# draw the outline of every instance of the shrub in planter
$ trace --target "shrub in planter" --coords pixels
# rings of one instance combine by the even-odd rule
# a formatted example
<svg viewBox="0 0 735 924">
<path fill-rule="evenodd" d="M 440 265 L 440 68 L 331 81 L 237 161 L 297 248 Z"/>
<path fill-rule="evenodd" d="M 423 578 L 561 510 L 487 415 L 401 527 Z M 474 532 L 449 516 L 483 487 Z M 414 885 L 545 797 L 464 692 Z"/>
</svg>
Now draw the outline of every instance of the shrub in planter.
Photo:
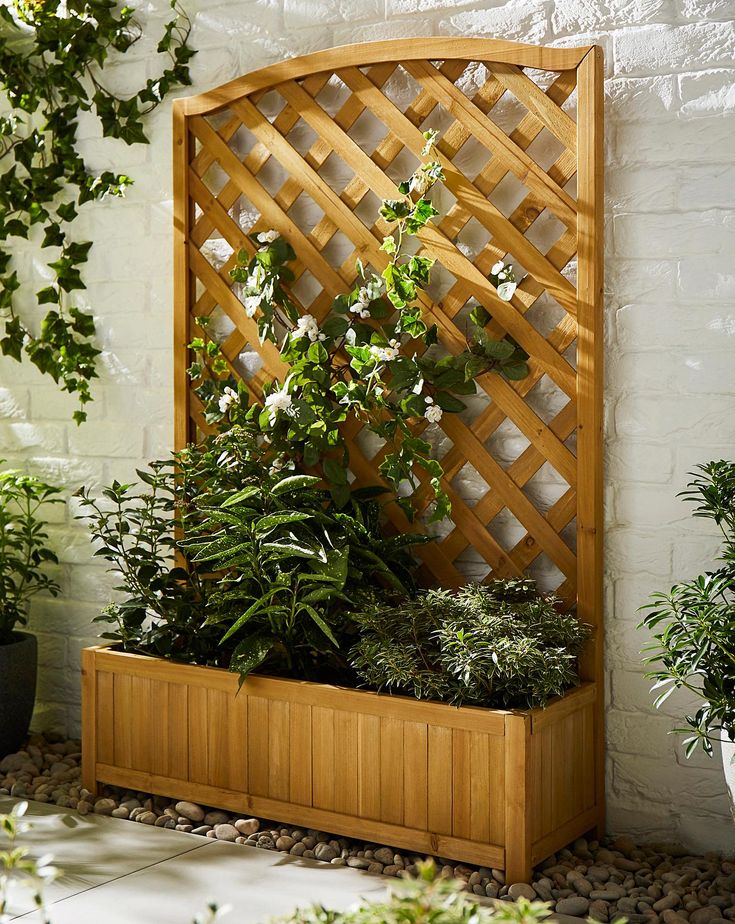
<svg viewBox="0 0 735 924">
<path fill-rule="evenodd" d="M 338 511 L 315 477 L 274 469 L 250 432 L 237 427 L 178 454 L 173 461 L 153 463 L 149 471 L 138 472 L 146 490 L 116 483 L 105 489 L 103 501 L 82 490 L 80 496 L 101 556 L 121 575 L 122 602 L 113 603 L 100 618 L 116 627 L 103 636 L 120 642 L 125 650 L 139 651 L 198 664 L 226 665 L 243 676 L 259 665 L 273 673 L 315 679 L 349 679 L 346 654 L 353 625 L 345 614 L 354 602 L 353 594 L 362 586 L 384 586 L 387 592 L 408 594 L 413 587 L 409 546 L 423 540 L 419 535 L 384 537 L 379 524 L 379 492 L 372 490 L 352 492 L 348 505 Z M 175 535 L 187 536 L 179 544 Z"/>
<path fill-rule="evenodd" d="M 475 705 L 502 708 L 543 706 L 552 697 L 579 683 L 576 658 L 589 635 L 589 628 L 578 621 L 575 615 L 558 612 L 553 598 L 543 598 L 529 579 L 468 586 L 456 592 L 432 590 L 396 605 L 377 599 L 353 615 L 361 633 L 349 656 L 359 676 L 372 687 L 411 694 L 419 699 L 435 699 L 459 705 Z"/>
<path fill-rule="evenodd" d="M 35 700 L 37 653 L 35 637 L 17 629 L 27 624 L 30 601 L 37 594 L 44 591 L 56 596 L 60 588 L 44 570 L 46 565 L 57 562 L 56 554 L 47 546 L 48 536 L 42 516 L 42 509 L 47 505 L 60 502 L 59 490 L 30 475 L 14 470 L 0 472 L 0 755 L 16 750 L 28 730 Z"/>
<path fill-rule="evenodd" d="M 687 488 L 680 496 L 695 504 L 693 516 L 713 520 L 723 534 L 723 544 L 719 567 L 693 579 L 673 586 L 668 593 L 655 593 L 643 609 L 644 615 L 641 625 L 652 632 L 654 641 L 644 649 L 645 663 L 657 666 L 647 675 L 655 681 L 653 690 L 658 692 L 654 705 L 661 706 L 676 689 L 683 689 L 697 697 L 701 704 L 695 713 L 684 716 L 686 726 L 675 731 L 688 734 L 684 750 L 689 757 L 699 745 L 710 756 L 713 752 L 713 741 L 721 741 L 725 772 L 735 818 L 735 462 L 714 461 L 699 466 Z"/>
</svg>

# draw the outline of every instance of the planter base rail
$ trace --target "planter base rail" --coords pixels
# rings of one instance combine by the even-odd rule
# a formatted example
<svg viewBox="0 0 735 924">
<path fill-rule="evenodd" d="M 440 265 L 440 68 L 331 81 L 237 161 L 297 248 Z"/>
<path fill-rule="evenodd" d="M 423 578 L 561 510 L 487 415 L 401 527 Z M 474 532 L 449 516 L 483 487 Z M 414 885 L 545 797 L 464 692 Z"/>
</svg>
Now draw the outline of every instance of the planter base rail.
<svg viewBox="0 0 735 924">
<path fill-rule="evenodd" d="M 595 798 L 597 685 L 588 681 L 542 710 L 508 711 L 461 707 L 299 681 L 251 676 L 238 693 L 238 677 L 224 670 L 176 663 L 95 646 L 83 652 L 83 784 L 92 791 L 101 783 L 182 799 L 406 849 L 505 870 L 508 882 L 529 880 L 532 866 L 599 824 L 602 811 Z"/>
</svg>

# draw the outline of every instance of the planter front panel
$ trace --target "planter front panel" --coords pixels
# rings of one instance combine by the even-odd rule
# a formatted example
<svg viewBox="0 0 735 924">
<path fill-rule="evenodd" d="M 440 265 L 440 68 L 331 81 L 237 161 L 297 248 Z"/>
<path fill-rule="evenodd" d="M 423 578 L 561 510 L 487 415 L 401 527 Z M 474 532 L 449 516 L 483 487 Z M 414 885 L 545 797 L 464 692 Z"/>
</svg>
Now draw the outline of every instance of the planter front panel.
<svg viewBox="0 0 735 924">
<path fill-rule="evenodd" d="M 485 712 L 471 710 L 468 716 L 450 707 L 274 679 L 252 678 L 237 692 L 237 677 L 221 670 L 200 668 L 183 683 L 168 679 L 178 669 L 190 674 L 186 667 L 137 657 L 128 673 L 128 655 L 99 651 L 95 673 L 97 764 L 273 801 L 491 845 L 502 844 L 504 833 L 504 722 Z"/>
<path fill-rule="evenodd" d="M 593 826 L 595 815 L 593 727 L 596 685 L 588 684 L 542 711 L 519 713 L 450 706 L 290 680 L 250 677 L 238 693 L 237 677 L 223 670 L 184 665 L 103 649 L 84 651 L 84 780 L 88 789 L 100 782 L 182 798 L 423 852 L 515 870 L 514 878 L 523 878 L 530 858 L 541 859 Z"/>
</svg>

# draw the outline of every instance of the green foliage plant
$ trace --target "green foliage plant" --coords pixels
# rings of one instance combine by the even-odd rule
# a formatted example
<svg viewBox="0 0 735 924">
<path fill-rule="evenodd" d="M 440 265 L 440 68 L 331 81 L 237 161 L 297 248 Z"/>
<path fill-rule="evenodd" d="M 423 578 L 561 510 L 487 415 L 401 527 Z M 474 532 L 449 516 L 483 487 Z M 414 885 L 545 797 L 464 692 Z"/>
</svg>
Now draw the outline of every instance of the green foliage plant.
<svg viewBox="0 0 735 924">
<path fill-rule="evenodd" d="M 122 98 L 104 86 L 105 66 L 118 59 L 141 37 L 142 29 L 132 6 L 121 6 L 114 0 L 13 0 L 0 6 L 0 78 L 5 106 L 0 122 L 0 322 L 3 326 L 0 348 L 3 354 L 20 362 L 24 357 L 79 399 L 74 418 L 80 424 L 86 417 L 84 407 L 91 399 L 90 381 L 97 376 L 94 319 L 75 304 L 75 293 L 85 288 L 81 268 L 87 260 L 93 242 L 74 240 L 70 228 L 84 203 L 123 194 L 133 180 L 125 174 L 90 170 L 77 150 L 78 121 L 81 113 L 92 112 L 97 116 L 104 136 L 118 138 L 129 144 L 147 142 L 143 120 L 175 87 L 190 84 L 188 62 L 194 53 L 187 43 L 191 24 L 176 0 L 168 0 L 172 13 L 158 42 L 157 51 L 169 57 L 169 64 L 134 95 Z M 12 262 L 16 239 L 31 239 L 45 252 L 53 280 L 34 295 L 38 306 L 49 305 L 38 329 L 19 311 L 15 296 L 22 283 Z"/>
<path fill-rule="evenodd" d="M 492 906 L 480 904 L 464 890 L 464 883 L 438 876 L 434 862 L 429 860 L 418 864 L 418 874 L 415 879 L 404 878 L 396 885 L 391 885 L 388 899 L 379 902 L 362 901 L 357 906 L 345 911 L 337 911 L 321 906 L 298 910 L 281 920 L 281 924 L 541 924 L 550 914 L 549 904 L 543 902 L 529 901 L 522 897 L 514 902 L 499 902 Z"/>
<path fill-rule="evenodd" d="M 22 837 L 30 828 L 30 823 L 23 820 L 28 808 L 28 802 L 21 802 L 14 805 L 9 813 L 0 814 L 0 924 L 5 924 L 16 917 L 11 907 L 14 896 L 20 892 L 31 894 L 40 924 L 50 924 L 44 894 L 46 886 L 61 874 L 52 864 L 50 855 L 45 855 L 36 859 L 31 856 L 30 849 L 19 842 Z"/>
<path fill-rule="evenodd" d="M 57 556 L 49 546 L 43 510 L 50 505 L 62 502 L 59 489 L 44 482 L 37 477 L 14 470 L 0 471 L 0 645 L 12 643 L 15 627 L 27 624 L 30 600 L 39 593 L 45 592 L 55 596 L 59 593 L 60 587 L 46 572 L 46 567 L 57 563 Z"/>
<path fill-rule="evenodd" d="M 357 261 L 358 283 L 351 292 L 336 297 L 322 326 L 311 314 L 301 315 L 289 294 L 295 254 L 289 243 L 274 230 L 252 234 L 256 254 L 243 250 L 230 276 L 241 286 L 245 313 L 257 319 L 261 340 L 275 343 L 290 370 L 285 380 L 267 383 L 263 405 L 250 401 L 247 388 L 235 381 L 214 340 L 206 336 L 206 319 L 200 319 L 205 333 L 191 343 L 196 358 L 189 371 L 210 423 L 222 426 L 244 414 L 278 455 L 306 471 L 321 470 L 338 507 L 347 503 L 350 495 L 348 476 L 350 457 L 342 429 L 349 418 L 357 419 L 387 444 L 380 472 L 411 520 L 415 512 L 411 497 L 425 477 L 436 501 L 430 519 L 439 521 L 449 515 L 452 506 L 441 484 L 444 470 L 419 430 L 440 420 L 444 412 L 459 413 L 466 408 L 460 396 L 475 394 L 477 376 L 492 372 L 516 380 L 528 376 L 527 355 L 509 338 L 494 340 L 485 330 L 492 317 L 479 305 L 472 310 L 466 349 L 456 355 L 440 355 L 437 326 L 426 324 L 421 299 L 430 282 L 433 260 L 406 252 L 406 243 L 439 214 L 428 195 L 444 175 L 438 160 L 426 160 L 398 189 L 400 197 L 383 201 L 379 214 L 392 230 L 382 242 L 390 261 L 379 276 Z M 511 300 L 517 284 L 512 267 L 498 261 L 490 277 L 501 299 Z M 424 155 L 431 155 L 436 134 L 428 130 Z"/>
<path fill-rule="evenodd" d="M 655 706 L 659 707 L 677 690 L 686 690 L 701 703 L 695 713 L 685 715 L 685 726 L 674 731 L 688 736 L 684 742 L 686 756 L 690 756 L 699 746 L 711 757 L 715 740 L 735 740 L 735 462 L 720 460 L 698 466 L 681 497 L 695 505 L 693 516 L 713 521 L 722 533 L 722 548 L 717 569 L 675 585 L 667 593 L 657 592 L 642 610 L 644 614 L 641 625 L 652 633 L 653 641 L 643 649 L 645 664 L 654 666 L 647 676 L 655 682 L 651 692 L 656 692 Z"/>
<path fill-rule="evenodd" d="M 235 427 L 178 453 L 173 460 L 157 462 L 137 473 L 143 486 L 114 483 L 98 499 L 85 490 L 79 492 L 83 516 L 88 520 L 99 556 L 108 561 L 121 580 L 116 589 L 124 596 L 106 609 L 99 620 L 114 627 L 103 636 L 122 643 L 123 648 L 194 663 L 228 666 L 244 678 L 257 665 L 274 672 L 309 678 L 347 671 L 345 640 L 351 626 L 345 615 L 361 586 L 384 586 L 389 593 L 406 595 L 412 591 L 412 560 L 406 549 L 421 539 L 415 535 L 384 537 L 380 525 L 377 491 L 354 492 L 347 507 L 337 510 L 326 491 L 317 488 L 317 477 L 290 473 L 246 428 Z"/>
<path fill-rule="evenodd" d="M 353 613 L 360 635 L 349 657 L 360 678 L 371 687 L 459 705 L 474 705 L 495 708 L 530 708 L 544 706 L 548 700 L 578 683 L 577 658 L 589 634 L 589 627 L 579 622 L 575 615 L 558 611 L 554 598 L 540 596 L 532 580 L 495 581 L 485 585 L 469 585 L 457 591 L 431 590 L 396 605 L 377 599 Z"/>
</svg>

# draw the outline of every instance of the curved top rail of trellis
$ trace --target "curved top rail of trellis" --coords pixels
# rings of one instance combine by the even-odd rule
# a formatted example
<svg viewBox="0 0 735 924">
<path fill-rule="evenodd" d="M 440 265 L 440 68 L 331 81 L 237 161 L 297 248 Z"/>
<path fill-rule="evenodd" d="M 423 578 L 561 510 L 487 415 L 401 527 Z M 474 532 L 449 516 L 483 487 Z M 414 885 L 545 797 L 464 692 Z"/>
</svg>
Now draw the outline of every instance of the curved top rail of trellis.
<svg viewBox="0 0 735 924">
<path fill-rule="evenodd" d="M 396 196 L 396 184 L 418 164 L 426 127 L 441 130 L 438 148 L 446 177 L 437 202 L 443 216 L 420 234 L 421 250 L 438 261 L 423 308 L 439 329 L 441 348 L 456 353 L 465 347 L 466 314 L 477 301 L 491 313 L 490 333 L 511 336 L 529 353 L 531 374 L 519 383 L 488 374 L 479 380 L 479 395 L 462 414 L 444 414 L 433 439 L 446 471 L 445 486 L 453 502 L 453 520 L 423 552 L 427 569 L 446 587 L 474 578 L 531 573 L 577 608 L 586 621 L 600 623 L 601 525 L 602 58 L 600 48 L 544 48 L 495 40 L 428 38 L 371 43 L 333 49 L 277 64 L 175 104 L 176 440 L 179 447 L 206 428 L 185 373 L 193 317 L 207 314 L 235 373 L 246 378 L 256 351 L 264 366 L 247 380 L 256 395 L 264 380 L 285 374 L 273 344 L 259 345 L 255 322 L 247 317 L 229 274 L 240 248 L 253 250 L 247 234 L 274 227 L 291 242 L 299 260 L 292 294 L 302 309 L 323 320 L 335 296 L 354 287 L 356 257 L 380 272 L 388 257 L 379 248 L 387 228 L 378 217 L 379 199 Z M 357 482 L 376 483 L 382 452 L 357 425 L 347 432 Z M 500 301 L 486 276 L 497 259 L 509 260 L 524 277 L 510 303 Z M 398 529 L 410 528 L 395 504 L 388 511 Z"/>
</svg>

